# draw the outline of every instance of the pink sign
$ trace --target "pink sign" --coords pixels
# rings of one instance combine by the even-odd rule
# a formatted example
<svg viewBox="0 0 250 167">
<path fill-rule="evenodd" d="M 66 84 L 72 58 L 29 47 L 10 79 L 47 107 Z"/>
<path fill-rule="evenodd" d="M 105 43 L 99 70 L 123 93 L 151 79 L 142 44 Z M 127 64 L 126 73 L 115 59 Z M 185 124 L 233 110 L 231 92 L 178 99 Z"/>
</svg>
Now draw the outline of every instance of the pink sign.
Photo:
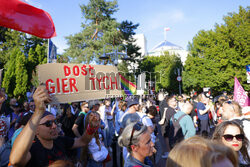
<svg viewBox="0 0 250 167">
<path fill-rule="evenodd" d="M 235 76 L 234 89 L 234 101 L 236 101 L 243 107 L 248 106 L 248 97 L 246 93 L 236 77 Z"/>
</svg>

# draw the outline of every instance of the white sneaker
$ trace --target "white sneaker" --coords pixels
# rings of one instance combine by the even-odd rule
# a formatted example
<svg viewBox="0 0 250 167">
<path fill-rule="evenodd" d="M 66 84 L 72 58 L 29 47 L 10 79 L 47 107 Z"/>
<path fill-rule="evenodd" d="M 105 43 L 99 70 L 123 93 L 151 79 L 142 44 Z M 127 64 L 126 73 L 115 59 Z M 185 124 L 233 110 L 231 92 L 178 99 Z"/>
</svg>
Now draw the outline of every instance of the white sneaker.
<svg viewBox="0 0 250 167">
<path fill-rule="evenodd" d="M 163 153 L 161 157 L 165 159 L 166 158 L 168 158 L 169 152 L 165 152 L 164 155 Z"/>
</svg>

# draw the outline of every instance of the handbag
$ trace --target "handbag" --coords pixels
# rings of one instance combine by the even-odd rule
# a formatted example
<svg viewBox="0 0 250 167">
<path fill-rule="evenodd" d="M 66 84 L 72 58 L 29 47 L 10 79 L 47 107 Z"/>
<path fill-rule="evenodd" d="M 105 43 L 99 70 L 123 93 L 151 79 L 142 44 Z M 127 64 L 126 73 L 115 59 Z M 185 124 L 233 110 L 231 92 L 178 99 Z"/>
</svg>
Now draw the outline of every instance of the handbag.
<svg viewBox="0 0 250 167">
<path fill-rule="evenodd" d="M 106 147 L 102 145 L 101 148 L 102 149 L 97 151 L 93 153 L 92 152 L 93 159 L 98 162 L 102 162 L 103 161 L 107 158 L 108 154 L 108 151 Z"/>
</svg>

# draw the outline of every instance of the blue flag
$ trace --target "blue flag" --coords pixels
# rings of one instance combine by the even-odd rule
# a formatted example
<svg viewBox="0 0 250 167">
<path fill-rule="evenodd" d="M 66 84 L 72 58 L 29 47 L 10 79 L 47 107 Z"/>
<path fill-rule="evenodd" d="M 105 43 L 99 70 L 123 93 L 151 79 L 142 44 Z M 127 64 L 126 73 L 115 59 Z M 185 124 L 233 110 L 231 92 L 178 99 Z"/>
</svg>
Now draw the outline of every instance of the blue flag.
<svg viewBox="0 0 250 167">
<path fill-rule="evenodd" d="M 247 77 L 247 83 L 250 83 L 250 64 L 248 65 L 246 65 L 246 69 Z"/>
<path fill-rule="evenodd" d="M 52 43 L 51 39 L 49 39 L 49 54 L 48 52 L 49 56 L 48 59 L 49 57 L 48 63 L 56 62 L 57 56 L 57 49 L 53 42 Z"/>
<path fill-rule="evenodd" d="M 246 71 L 249 72 L 250 72 L 250 64 L 248 65 L 246 65 Z"/>
</svg>

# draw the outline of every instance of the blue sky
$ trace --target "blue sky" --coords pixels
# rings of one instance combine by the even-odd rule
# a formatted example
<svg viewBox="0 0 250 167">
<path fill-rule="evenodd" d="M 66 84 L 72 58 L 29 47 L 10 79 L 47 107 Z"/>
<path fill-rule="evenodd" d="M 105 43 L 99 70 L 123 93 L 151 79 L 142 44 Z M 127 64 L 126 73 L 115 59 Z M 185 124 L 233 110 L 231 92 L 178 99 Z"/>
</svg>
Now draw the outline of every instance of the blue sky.
<svg viewBox="0 0 250 167">
<path fill-rule="evenodd" d="M 167 41 L 174 43 L 186 49 L 189 41 L 191 42 L 193 37 L 197 34 L 200 29 L 209 30 L 214 28 L 215 23 L 223 24 L 223 16 L 227 15 L 230 12 L 238 12 L 239 7 L 240 5 L 245 8 L 250 5 L 249 0 L 118 0 L 119 11 L 113 16 L 119 21 L 128 20 L 140 24 L 135 33 L 143 33 L 147 40 L 147 48 L 149 52 L 155 45 L 164 40 L 164 27 L 170 27 L 170 31 L 167 32 Z M 63 50 L 68 47 L 64 37 L 81 31 L 81 22 L 83 22 L 83 17 L 79 5 L 88 3 L 88 0 L 23 0 L 30 4 L 46 11 L 50 14 L 54 22 L 56 28 L 57 36 L 52 39 L 58 49 L 58 53 L 63 53 Z"/>
</svg>

